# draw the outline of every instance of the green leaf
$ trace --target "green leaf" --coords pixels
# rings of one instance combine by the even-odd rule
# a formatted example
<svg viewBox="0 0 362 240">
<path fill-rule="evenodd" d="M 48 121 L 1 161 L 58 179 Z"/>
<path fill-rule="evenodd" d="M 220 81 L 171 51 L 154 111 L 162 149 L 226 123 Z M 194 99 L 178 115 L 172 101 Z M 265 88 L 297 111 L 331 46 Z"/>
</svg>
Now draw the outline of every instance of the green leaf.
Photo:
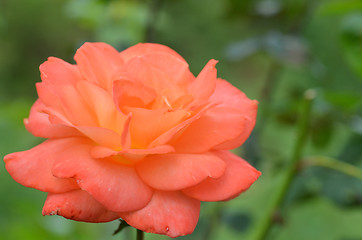
<svg viewBox="0 0 362 240">
<path fill-rule="evenodd" d="M 320 15 L 342 15 L 351 12 L 361 11 L 362 9 L 362 2 L 359 0 L 340 0 L 338 1 L 332 1 L 325 4 L 322 4 L 317 10 L 317 14 Z"/>
<path fill-rule="evenodd" d="M 355 208 L 343 209 L 324 198 L 318 197 L 295 205 L 288 209 L 286 218 L 285 219 L 285 224 L 274 229 L 274 235 L 272 239 L 285 240 L 293 239 L 294 240 L 317 239 L 326 240 L 355 239 L 361 239 L 362 235 L 362 229 L 360 225 L 362 221 L 362 208 Z"/>
<path fill-rule="evenodd" d="M 344 51 L 344 56 L 347 62 L 351 68 L 360 78 L 362 81 L 362 13 L 358 14 L 352 14 L 346 17 L 343 22 L 342 27 L 341 40 Z"/>
</svg>

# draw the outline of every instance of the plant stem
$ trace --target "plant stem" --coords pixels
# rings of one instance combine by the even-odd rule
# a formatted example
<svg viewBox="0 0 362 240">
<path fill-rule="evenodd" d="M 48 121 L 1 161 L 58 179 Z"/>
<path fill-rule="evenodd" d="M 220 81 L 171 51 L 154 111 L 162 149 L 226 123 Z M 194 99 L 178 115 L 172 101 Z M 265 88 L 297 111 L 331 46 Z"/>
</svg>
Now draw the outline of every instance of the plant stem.
<svg viewBox="0 0 362 240">
<path fill-rule="evenodd" d="M 351 164 L 332 158 L 324 156 L 315 156 L 313 157 L 309 157 L 304 160 L 303 159 L 303 164 L 305 167 L 312 166 L 320 166 L 332 169 L 341 172 L 345 174 L 362 180 L 362 169 L 359 168 Z"/>
<path fill-rule="evenodd" d="M 285 197 L 291 184 L 298 169 L 298 164 L 301 157 L 302 151 L 306 141 L 308 133 L 309 122 L 311 111 L 312 102 L 316 95 L 316 93 L 313 89 L 305 91 L 303 108 L 298 125 L 298 131 L 296 143 L 290 160 L 289 164 L 285 173 L 284 179 L 274 199 L 272 206 L 266 214 L 266 217 L 261 224 L 260 228 L 255 239 L 258 240 L 262 240 L 266 238 L 273 223 L 273 217 L 279 211 Z"/>
<path fill-rule="evenodd" d="M 213 210 L 208 219 L 208 224 L 204 235 L 202 239 L 202 240 L 206 240 L 210 239 L 210 235 L 211 237 L 214 231 L 218 226 L 220 222 L 220 219 L 224 204 L 223 206 L 222 202 L 217 202 L 216 205 L 213 206 Z"/>
<path fill-rule="evenodd" d="M 135 239 L 139 240 L 143 240 L 144 238 L 144 232 L 141 230 L 137 229 L 137 238 Z"/>
</svg>

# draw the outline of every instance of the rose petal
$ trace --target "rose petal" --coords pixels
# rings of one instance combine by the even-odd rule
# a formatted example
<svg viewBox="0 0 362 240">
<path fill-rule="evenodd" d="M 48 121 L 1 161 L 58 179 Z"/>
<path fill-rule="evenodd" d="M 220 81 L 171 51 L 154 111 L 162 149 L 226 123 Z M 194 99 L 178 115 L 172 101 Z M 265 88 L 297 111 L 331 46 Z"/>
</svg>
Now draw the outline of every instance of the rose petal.
<svg viewBox="0 0 362 240">
<path fill-rule="evenodd" d="M 70 137 L 75 136 L 81 136 L 81 133 L 74 128 L 63 124 L 52 124 L 49 120 L 49 115 L 40 111 L 45 107 L 43 103 L 38 99 L 33 105 L 31 109 L 30 114 L 28 118 L 24 120 L 24 124 L 27 130 L 35 136 L 39 137 L 48 138 Z"/>
<path fill-rule="evenodd" d="M 173 80 L 174 80 L 174 84 L 188 84 L 189 82 L 190 81 L 194 79 L 194 77 L 191 73 L 189 69 L 189 66 L 186 61 L 183 60 L 178 57 L 171 55 L 168 53 L 148 53 L 143 56 L 143 57 L 148 63 L 156 67 L 166 74 Z"/>
<path fill-rule="evenodd" d="M 76 127 L 79 131 L 92 140 L 98 144 L 102 145 L 103 146 L 116 149 L 122 147 L 121 144 L 121 140 L 122 142 L 121 136 L 117 133 L 113 131 L 106 128 L 94 127 L 86 127 L 80 126 L 82 127 Z"/>
<path fill-rule="evenodd" d="M 183 190 L 183 194 L 184 193 L 189 196 L 197 199 L 201 201 L 217 201 L 228 200 L 237 196 L 241 193 L 249 188 L 257 179 L 260 175 L 262 174 L 258 171 L 247 162 L 241 158 L 227 151 L 215 151 L 216 155 L 224 160 L 227 166 L 225 173 L 221 178 L 215 179 L 209 178 L 197 185 L 193 187 Z"/>
<path fill-rule="evenodd" d="M 200 118 L 208 109 L 212 107 L 212 105 L 208 105 L 204 107 L 191 117 L 184 121 L 183 121 L 174 127 L 165 132 L 151 142 L 148 147 L 152 148 L 156 146 L 165 144 L 169 142 L 172 138 L 176 138 L 192 123 Z"/>
<path fill-rule="evenodd" d="M 54 157 L 62 151 L 66 151 L 69 146 L 81 140 L 70 138 L 64 139 L 56 139 L 48 140 L 31 149 L 26 151 L 13 153 L 5 156 L 4 159 L 7 171 L 8 171 L 15 181 L 27 187 L 35 188 L 41 191 L 47 192 L 58 193 L 65 192 L 79 188 L 74 179 L 62 179 L 52 176 L 51 169 L 54 162 Z"/>
<path fill-rule="evenodd" d="M 81 96 L 77 90 L 74 85 L 66 85 L 61 88 L 45 83 L 37 83 L 36 86 L 39 97 L 44 104 L 51 109 L 57 112 L 64 117 L 74 125 L 81 126 L 98 126 L 97 119 L 95 115 L 91 109 Z"/>
<path fill-rule="evenodd" d="M 175 84 L 175 81 L 167 74 L 162 70 L 147 61 L 146 57 L 138 57 L 132 59 L 125 64 L 125 69 L 127 69 L 128 74 L 132 75 L 132 81 L 140 82 L 150 88 L 154 89 L 159 96 L 161 97 L 162 101 L 166 98 L 169 103 L 173 102 L 181 96 L 187 93 L 186 90 L 187 90 L 183 84 Z"/>
<path fill-rule="evenodd" d="M 90 151 L 93 146 L 84 144 L 78 144 L 57 155 L 57 159 L 54 164 L 52 171 L 55 176 L 62 178 L 67 178 L 71 177 L 76 179 L 79 186 L 84 190 L 91 194 L 95 199 L 109 210 L 114 212 L 131 211 L 139 209 L 145 206 L 150 201 L 152 194 L 152 190 L 140 180 L 137 174 L 133 168 L 102 159 L 93 159 L 90 155 Z"/>
<path fill-rule="evenodd" d="M 82 74 L 88 81 L 93 82 L 97 84 L 105 89 L 111 91 L 114 74 L 123 64 L 123 62 L 119 55 L 118 51 L 109 45 L 101 42 L 96 43 L 92 43 L 86 42 L 82 47 L 78 49 L 74 57 Z"/>
<path fill-rule="evenodd" d="M 152 101 L 154 100 L 157 95 L 153 89 L 146 86 L 141 82 L 138 81 L 124 80 L 125 79 L 114 81 L 113 86 L 113 93 L 114 101 L 118 109 L 122 110 L 122 106 L 135 107 L 144 107 Z"/>
<path fill-rule="evenodd" d="M 122 113 L 118 112 L 115 104 L 114 103 L 112 95 L 108 92 L 102 88 L 93 83 L 85 81 L 81 81 L 77 83 L 77 88 L 79 92 L 84 99 L 88 103 L 88 107 L 93 111 L 98 123 L 98 126 L 106 128 L 117 132 L 121 132 L 123 127 L 122 125 L 126 118 Z"/>
<path fill-rule="evenodd" d="M 39 99 L 47 108 L 51 108 L 52 110 L 57 112 L 64 116 L 67 114 L 64 110 L 63 104 L 58 96 L 60 90 L 56 87 L 52 86 L 51 84 L 37 83 L 36 82 L 36 87 L 39 98 Z"/>
<path fill-rule="evenodd" d="M 77 190 L 73 191 L 59 194 L 55 194 L 49 193 L 45 202 L 42 213 L 44 215 L 59 215 L 72 220 L 97 223 L 102 222 L 107 222 L 112 221 L 119 218 L 118 214 L 107 210 L 90 195 L 86 192 L 81 190 Z"/>
<path fill-rule="evenodd" d="M 175 140 L 169 143 L 174 146 L 177 152 L 201 153 L 205 152 L 218 145 L 228 140 L 236 138 L 244 129 L 244 123 L 245 119 L 243 114 L 230 108 L 222 108 L 215 106 L 210 108 L 210 109 L 198 119 L 189 125 L 181 135 Z"/>
<path fill-rule="evenodd" d="M 46 83 L 58 86 L 71 85 L 75 84 L 78 81 L 82 79 L 82 78 L 78 69 L 76 65 L 73 65 L 62 60 L 58 58 L 53 57 L 49 57 L 47 61 L 40 65 L 39 69 L 40 69 L 42 81 Z"/>
<path fill-rule="evenodd" d="M 217 76 L 217 71 L 215 67 L 215 66 L 218 61 L 211 59 L 206 65 L 200 73 L 196 78 L 189 86 L 189 93 L 191 93 L 197 100 L 198 101 L 204 101 L 209 99 L 209 98 L 213 93 L 215 89 Z"/>
<path fill-rule="evenodd" d="M 250 134 L 255 124 L 256 119 L 257 101 L 248 99 L 245 94 L 224 80 L 218 80 L 215 91 L 210 98 L 210 102 L 216 105 L 211 108 L 196 121 L 191 124 L 176 141 L 171 144 L 175 146 L 176 151 L 197 152 L 205 152 L 212 148 L 219 149 L 232 149 L 241 145 L 247 138 Z M 196 142 L 199 144 L 192 144 Z"/>
<path fill-rule="evenodd" d="M 132 118 L 130 124 L 130 130 L 132 142 L 132 148 L 146 148 L 154 140 L 161 135 L 190 117 L 189 111 L 182 109 L 178 109 L 170 111 L 166 109 L 153 109 L 153 110 L 138 108 L 125 108 L 132 113 Z"/>
<path fill-rule="evenodd" d="M 173 152 L 175 151 L 173 147 L 169 145 L 161 145 L 156 147 L 148 149 L 127 149 L 119 151 L 116 151 L 112 149 L 100 146 L 96 146 L 92 148 L 91 153 L 92 157 L 97 158 L 103 158 L 110 157 L 118 155 L 126 158 L 131 160 L 135 160 L 136 161 L 141 159 L 150 154 L 164 154 L 168 153 Z"/>
<path fill-rule="evenodd" d="M 223 160 L 212 154 L 174 154 L 170 154 L 156 155 L 147 157 L 138 163 L 136 167 L 137 172 L 143 181 L 151 187 L 161 190 L 171 191 L 183 189 L 197 184 L 206 179 L 207 177 L 216 178 L 220 177 L 224 173 L 226 166 Z"/>
<path fill-rule="evenodd" d="M 157 53 L 166 53 L 171 55 L 183 61 L 185 61 L 177 52 L 166 46 L 160 44 L 152 43 L 139 43 L 139 44 L 132 46 L 121 52 L 120 53 L 120 57 L 122 58 L 124 62 L 128 62 L 130 59 L 141 56 L 146 54 Z"/>
<path fill-rule="evenodd" d="M 233 86 L 228 82 L 224 80 L 218 79 L 215 92 L 211 97 L 209 101 L 216 102 L 220 102 L 220 106 L 224 106 L 231 107 L 244 114 L 244 127 L 242 131 L 239 136 L 234 139 L 225 142 L 214 148 L 217 149 L 233 149 L 242 145 L 249 136 L 253 129 L 255 125 L 257 113 L 257 106 L 258 102 L 255 100 L 251 100 L 242 92 L 238 89 Z"/>
<path fill-rule="evenodd" d="M 174 238 L 175 237 L 186 235 L 192 233 L 197 223 L 199 217 L 200 205 L 200 201 L 187 197 L 179 192 L 166 192 L 156 191 L 153 195 L 152 199 L 147 206 L 135 212 L 119 213 L 120 217 L 130 225 L 145 232 L 167 235 Z"/>
</svg>

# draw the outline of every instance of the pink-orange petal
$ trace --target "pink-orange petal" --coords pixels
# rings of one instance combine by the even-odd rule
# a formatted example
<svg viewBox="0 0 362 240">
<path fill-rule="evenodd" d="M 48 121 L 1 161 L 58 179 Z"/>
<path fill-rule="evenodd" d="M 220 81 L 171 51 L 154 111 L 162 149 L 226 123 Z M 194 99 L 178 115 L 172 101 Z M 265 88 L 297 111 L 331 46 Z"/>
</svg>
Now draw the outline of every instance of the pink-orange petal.
<svg viewBox="0 0 362 240">
<path fill-rule="evenodd" d="M 148 148 L 152 148 L 156 146 L 165 144 L 172 140 L 173 138 L 177 138 L 189 125 L 200 118 L 208 109 L 212 107 L 212 105 L 208 105 L 204 107 L 191 117 L 175 126 L 162 134 L 155 139 L 149 144 Z"/>
<path fill-rule="evenodd" d="M 73 65 L 58 58 L 53 57 L 49 57 L 47 61 L 40 65 L 39 69 L 40 69 L 42 81 L 46 83 L 58 86 L 65 85 L 74 84 L 78 81 L 83 79 L 76 65 Z"/>
<path fill-rule="evenodd" d="M 173 238 L 184 235 L 191 234 L 196 226 L 199 217 L 200 205 L 200 201 L 188 197 L 179 192 L 167 192 L 157 191 L 153 194 L 153 198 L 147 206 L 135 212 L 119 213 L 120 217 L 132 226 L 143 231 L 153 233 L 166 235 Z"/>
<path fill-rule="evenodd" d="M 143 56 L 143 59 L 152 65 L 159 69 L 165 73 L 173 80 L 174 84 L 188 84 L 194 77 L 191 73 L 189 69 L 189 65 L 183 60 L 167 53 L 148 53 Z"/>
<path fill-rule="evenodd" d="M 121 140 L 122 142 L 121 136 L 117 133 L 109 129 L 105 128 L 95 127 L 80 126 L 75 128 L 79 130 L 79 131 L 92 140 L 96 143 L 103 146 L 111 148 L 120 148 L 121 146 Z"/>
<path fill-rule="evenodd" d="M 24 124 L 27 130 L 35 136 L 39 137 L 48 138 L 68 137 L 77 136 L 81 136 L 81 133 L 74 128 L 63 124 L 54 124 L 49 121 L 49 115 L 40 111 L 45 108 L 44 104 L 38 99 L 33 105 L 31 109 L 29 117 L 26 119 L 24 119 Z"/>
<path fill-rule="evenodd" d="M 132 161 L 136 161 L 141 159 L 150 154 L 164 154 L 168 153 L 175 152 L 174 148 L 172 146 L 168 145 L 161 145 L 156 147 L 147 149 L 125 149 L 120 151 L 116 151 L 112 149 L 106 147 L 100 146 L 96 146 L 91 149 L 91 153 L 92 157 L 97 158 L 105 158 L 114 156 L 118 155 Z"/>
<path fill-rule="evenodd" d="M 170 111 L 166 109 L 153 109 L 153 110 L 138 108 L 125 108 L 132 113 L 132 118 L 130 124 L 130 131 L 133 147 L 134 148 L 146 148 L 151 142 L 164 133 L 186 120 L 190 117 L 190 113 L 186 110 L 182 109 L 178 109 Z"/>
<path fill-rule="evenodd" d="M 183 190 L 183 193 L 198 200 L 203 201 L 217 201 L 228 200 L 237 196 L 249 188 L 257 179 L 261 175 L 262 174 L 247 162 L 241 158 L 227 151 L 215 151 L 215 154 L 224 160 L 227 166 L 226 170 L 224 175 L 218 179 L 209 178 L 197 185 L 193 187 Z"/>
<path fill-rule="evenodd" d="M 209 177 L 214 178 L 220 177 L 224 173 L 226 166 L 223 160 L 213 154 L 208 153 L 200 154 L 187 154 L 169 153 L 171 154 L 156 155 L 147 157 L 138 163 L 136 167 L 137 172 L 143 181 L 150 186 L 156 189 L 168 191 L 172 191 L 179 190 L 196 185 L 197 184 Z"/>
<path fill-rule="evenodd" d="M 211 59 L 206 65 L 200 73 L 196 78 L 189 86 L 189 93 L 193 95 L 196 99 L 196 101 L 204 101 L 209 99 L 209 98 L 213 93 L 215 89 L 217 77 L 217 71 L 215 67 L 215 66 L 218 61 Z"/>
<path fill-rule="evenodd" d="M 54 162 L 54 157 L 61 152 L 67 151 L 68 147 L 78 141 L 72 138 L 68 138 L 64 139 L 56 139 L 48 140 L 29 150 L 15 153 L 9 154 L 4 157 L 5 165 L 7 170 L 14 180 L 27 187 L 35 188 L 41 191 L 47 192 L 58 193 L 65 192 L 79 188 L 74 179 L 62 179 L 53 176 L 51 169 Z"/>
<path fill-rule="evenodd" d="M 78 144 L 57 155 L 57 159 L 54 164 L 52 171 L 55 176 L 63 178 L 71 177 L 76 179 L 79 186 L 90 194 L 100 203 L 108 209 L 114 212 L 133 211 L 144 207 L 150 200 L 152 196 L 152 191 L 148 186 L 144 184 L 138 176 L 134 168 L 115 163 L 106 159 L 95 159 L 90 156 L 93 145 L 82 144 Z"/>
<path fill-rule="evenodd" d="M 141 107 L 143 108 L 152 101 L 154 100 L 157 95 L 153 89 L 146 86 L 140 81 L 134 81 L 122 79 L 124 80 L 120 80 L 114 81 L 113 86 L 113 96 L 115 105 L 121 110 L 123 106 L 134 107 Z"/>
<path fill-rule="evenodd" d="M 107 90 L 110 91 L 112 87 L 113 78 L 115 73 L 123 64 L 123 62 L 119 55 L 118 51 L 109 45 L 101 42 L 95 43 L 91 43 L 87 42 L 80 47 L 77 51 L 74 57 L 82 74 L 88 81 L 93 82 L 97 84 Z"/>
<path fill-rule="evenodd" d="M 211 97 L 209 101 L 215 102 L 219 102 L 220 106 L 231 107 L 243 114 L 244 122 L 244 127 L 243 129 L 236 138 L 227 141 L 214 148 L 219 149 L 233 149 L 243 144 L 249 136 L 253 129 L 255 125 L 257 113 L 257 106 L 258 102 L 255 100 L 251 100 L 242 92 L 238 89 L 233 86 L 228 82 L 224 80 L 218 79 L 215 92 Z"/>
<path fill-rule="evenodd" d="M 123 122 L 126 118 L 123 114 L 118 111 L 116 106 L 114 103 L 112 93 L 108 92 L 99 86 L 93 83 L 86 81 L 79 81 L 76 87 L 80 94 L 88 105 L 89 108 L 93 111 L 98 123 L 98 126 L 106 128 L 112 130 L 116 131 L 120 131 L 123 126 Z"/>
<path fill-rule="evenodd" d="M 127 62 L 125 66 L 129 75 L 131 75 L 132 81 L 141 82 L 146 86 L 156 91 L 159 95 L 163 95 L 168 98 L 168 102 L 174 102 L 178 98 L 186 93 L 186 90 L 183 84 L 176 84 L 174 80 L 164 71 L 147 61 L 146 56 L 134 58 Z"/>
<path fill-rule="evenodd" d="M 85 126 L 98 126 L 97 119 L 91 108 L 88 105 L 81 96 L 78 91 L 75 87 L 75 85 L 65 85 L 60 87 L 56 86 L 46 83 L 42 82 L 36 84 L 37 90 L 39 97 L 44 104 L 48 107 L 57 112 L 64 117 L 69 120 L 72 124 L 76 125 Z"/>
<path fill-rule="evenodd" d="M 130 59 L 147 54 L 154 53 L 166 53 L 171 55 L 183 61 L 185 61 L 177 52 L 168 47 L 167 46 L 155 43 L 139 43 L 139 44 L 132 46 L 121 52 L 120 51 L 120 56 L 124 62 L 128 62 Z"/>
<path fill-rule="evenodd" d="M 193 153 L 199 153 L 207 151 L 224 142 L 235 138 L 243 131 L 245 118 L 243 114 L 231 108 L 215 106 L 209 109 L 198 119 L 188 126 L 182 134 L 175 140 L 171 143 L 175 148 L 178 151 Z"/>
<path fill-rule="evenodd" d="M 119 218 L 118 214 L 110 211 L 105 208 L 99 203 L 90 195 L 86 192 L 82 190 L 77 190 L 73 191 L 59 194 L 55 194 L 49 193 L 45 202 L 42 213 L 44 215 L 59 215 L 72 220 L 97 223 L 102 222 L 107 222 L 112 221 Z"/>
</svg>

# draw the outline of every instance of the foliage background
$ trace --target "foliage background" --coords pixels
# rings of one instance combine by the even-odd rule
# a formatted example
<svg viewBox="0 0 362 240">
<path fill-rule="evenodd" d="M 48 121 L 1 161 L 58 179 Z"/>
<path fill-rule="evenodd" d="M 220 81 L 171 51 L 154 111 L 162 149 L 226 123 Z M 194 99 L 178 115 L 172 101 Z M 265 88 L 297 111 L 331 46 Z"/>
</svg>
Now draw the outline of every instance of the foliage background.
<svg viewBox="0 0 362 240">
<path fill-rule="evenodd" d="M 22 123 L 36 97 L 35 82 L 40 81 L 38 67 L 49 56 L 55 56 L 71 62 L 76 49 L 86 41 L 104 41 L 121 50 L 142 41 L 158 42 L 169 46 L 181 54 L 189 64 L 191 70 L 196 76 L 211 57 L 218 60 L 218 77 L 226 79 L 241 89 L 250 97 L 259 101 L 259 108 L 257 125 L 252 135 L 242 147 L 236 151 L 264 173 L 248 192 L 229 202 L 203 203 L 199 223 L 194 233 L 179 239 L 284 239 L 357 240 L 362 239 L 362 73 L 362 2 L 358 0 L 153 0 L 146 1 L 124 0 L 0 0 L 0 156 L 15 151 L 25 150 L 43 141 L 28 134 Z M 118 222 L 99 224 L 78 223 L 58 217 L 42 217 L 41 210 L 46 194 L 23 187 L 13 181 L 1 162 L 0 167 L 0 239 L 10 240 L 23 239 L 80 239 L 132 239 L 136 233 L 128 228 L 119 235 L 112 236 L 112 232 L 117 228 Z M 298 162 L 297 171 L 287 178 L 295 157 Z M 146 233 L 146 239 L 168 239 L 168 238 Z M 302 119 L 307 120 L 308 127 L 299 131 Z M 298 152 L 297 142 L 302 131 L 306 141 L 301 141 Z M 270 230 L 265 238 L 259 236 L 269 224 Z M 306 110 L 306 103 L 311 105 L 310 111 Z"/>
</svg>

